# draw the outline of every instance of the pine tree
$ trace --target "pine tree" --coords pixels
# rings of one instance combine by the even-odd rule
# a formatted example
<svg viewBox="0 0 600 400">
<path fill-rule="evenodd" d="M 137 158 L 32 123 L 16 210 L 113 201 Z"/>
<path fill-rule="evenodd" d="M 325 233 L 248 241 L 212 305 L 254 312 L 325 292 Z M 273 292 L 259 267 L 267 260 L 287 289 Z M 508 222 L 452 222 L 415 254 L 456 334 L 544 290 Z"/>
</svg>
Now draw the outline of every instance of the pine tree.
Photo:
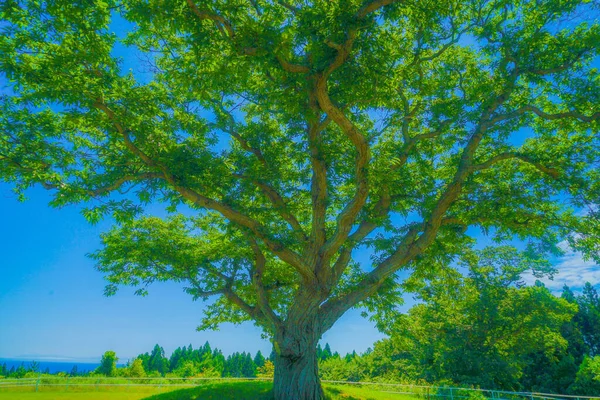
<svg viewBox="0 0 600 400">
<path fill-rule="evenodd" d="M 322 352 L 321 360 L 327 360 L 327 359 L 332 357 L 332 352 L 329 344 L 327 342 Z"/>
<path fill-rule="evenodd" d="M 582 295 L 578 296 L 577 301 L 579 307 L 579 311 L 577 316 L 579 320 L 579 324 L 583 338 L 583 339 L 589 350 L 589 355 L 592 356 L 600 355 L 600 301 L 597 290 L 587 281 L 583 288 Z"/>
<path fill-rule="evenodd" d="M 259 350 L 253 360 L 257 368 L 263 367 L 265 362 L 265 359 L 260 350 Z"/>
<path fill-rule="evenodd" d="M 163 375 L 167 372 L 168 368 L 168 361 L 164 355 L 164 349 L 157 344 L 156 344 L 150 356 L 148 363 L 148 367 L 147 372 L 156 371 Z"/>
<path fill-rule="evenodd" d="M 169 359 L 169 372 L 171 372 L 177 368 L 182 358 L 182 350 L 179 346 L 178 348 L 174 350 Z"/>
<path fill-rule="evenodd" d="M 242 355 L 242 370 L 241 372 L 243 377 L 255 377 L 256 375 L 256 365 L 254 362 L 250 353 L 245 353 L 245 351 Z"/>
</svg>

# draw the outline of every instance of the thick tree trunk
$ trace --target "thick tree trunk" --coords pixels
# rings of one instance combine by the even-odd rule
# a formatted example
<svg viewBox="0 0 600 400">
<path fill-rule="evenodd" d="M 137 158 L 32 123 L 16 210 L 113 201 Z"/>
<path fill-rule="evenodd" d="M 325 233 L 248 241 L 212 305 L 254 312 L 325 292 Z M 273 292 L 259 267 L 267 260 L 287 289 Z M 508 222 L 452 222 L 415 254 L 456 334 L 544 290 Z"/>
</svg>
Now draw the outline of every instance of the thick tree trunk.
<svg viewBox="0 0 600 400">
<path fill-rule="evenodd" d="M 274 337 L 275 357 L 274 396 L 275 400 L 323 400 L 324 396 L 318 373 L 318 363 L 316 351 L 316 347 L 322 334 L 322 329 L 318 314 L 319 298 L 315 292 L 306 291 L 297 296 L 286 320 L 285 325 L 280 327 Z"/>
<path fill-rule="evenodd" d="M 317 342 L 309 343 L 303 338 L 299 338 L 298 346 L 297 350 L 292 353 L 284 351 L 276 355 L 275 363 L 274 388 L 274 396 L 275 400 L 323 400 L 324 396 L 320 381 L 318 374 L 318 363 L 316 351 Z"/>
</svg>

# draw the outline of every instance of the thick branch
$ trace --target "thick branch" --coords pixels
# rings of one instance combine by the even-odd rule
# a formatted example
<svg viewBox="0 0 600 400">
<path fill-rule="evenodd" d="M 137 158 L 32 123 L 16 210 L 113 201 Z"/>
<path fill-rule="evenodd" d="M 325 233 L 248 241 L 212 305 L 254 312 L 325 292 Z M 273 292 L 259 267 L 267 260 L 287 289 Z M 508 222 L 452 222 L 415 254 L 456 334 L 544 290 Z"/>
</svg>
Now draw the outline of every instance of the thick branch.
<svg viewBox="0 0 600 400">
<path fill-rule="evenodd" d="M 204 11 L 200 10 L 194 2 L 193 0 L 187 0 L 187 4 L 192 10 L 195 15 L 201 20 L 210 20 L 214 22 L 218 29 L 222 32 L 226 31 L 229 37 L 232 38 L 235 36 L 235 33 L 232 26 L 230 22 L 223 17 L 217 14 Z"/>
<path fill-rule="evenodd" d="M 258 305 L 262 312 L 270 323 L 273 329 L 273 333 L 281 325 L 282 321 L 274 312 L 269 303 L 266 290 L 262 280 L 266 264 L 266 259 L 260 248 L 256 242 L 252 237 L 248 237 L 250 244 L 255 255 L 254 266 L 252 277 L 252 282 L 256 292 Z"/>
<path fill-rule="evenodd" d="M 333 104 L 328 95 L 326 77 L 322 76 L 317 80 L 316 91 L 316 96 L 320 107 L 342 130 L 354 146 L 357 152 L 355 164 L 355 179 L 356 191 L 353 198 L 342 211 L 338 217 L 336 231 L 331 239 L 326 243 L 322 253 L 322 258 L 327 261 L 339 248 L 346 239 L 358 214 L 364 205 L 368 196 L 369 185 L 368 180 L 367 167 L 370 160 L 370 153 L 368 144 L 366 138 L 358 129 L 344 114 L 338 107 Z"/>
<path fill-rule="evenodd" d="M 375 0 L 365 5 L 358 11 L 357 16 L 360 20 L 361 19 L 367 16 L 367 15 L 395 2 L 399 2 L 399 0 Z"/>
<path fill-rule="evenodd" d="M 324 127 L 319 124 L 317 119 L 319 114 L 318 108 L 316 104 L 316 99 L 311 96 L 311 106 L 312 110 L 315 114 L 315 121 L 309 121 L 307 129 L 308 131 L 308 143 L 310 152 L 312 172 L 311 183 L 312 219 L 312 227 L 311 238 L 313 250 L 311 254 L 316 254 L 318 249 L 325 243 L 326 237 L 325 224 L 326 226 L 326 211 L 328 191 L 327 180 L 327 167 L 321 149 L 322 143 L 321 138 L 321 132 Z M 315 263 L 316 259 L 311 261 Z"/>
<path fill-rule="evenodd" d="M 161 170 L 164 179 L 178 192 L 187 200 L 201 207 L 217 211 L 230 221 L 252 230 L 276 256 L 296 269 L 306 280 L 311 281 L 313 277 L 312 271 L 307 267 L 299 255 L 293 251 L 285 247 L 278 242 L 269 238 L 266 232 L 265 227 L 255 220 L 235 210 L 229 206 L 207 197 L 193 190 L 179 184 L 177 179 L 170 172 L 166 166 L 154 160 L 137 147 L 132 141 L 126 130 L 118 121 L 113 111 L 104 104 L 97 101 L 94 106 L 104 112 L 114 125 L 123 138 L 126 146 L 133 154 L 137 156 L 149 166 Z"/>
</svg>

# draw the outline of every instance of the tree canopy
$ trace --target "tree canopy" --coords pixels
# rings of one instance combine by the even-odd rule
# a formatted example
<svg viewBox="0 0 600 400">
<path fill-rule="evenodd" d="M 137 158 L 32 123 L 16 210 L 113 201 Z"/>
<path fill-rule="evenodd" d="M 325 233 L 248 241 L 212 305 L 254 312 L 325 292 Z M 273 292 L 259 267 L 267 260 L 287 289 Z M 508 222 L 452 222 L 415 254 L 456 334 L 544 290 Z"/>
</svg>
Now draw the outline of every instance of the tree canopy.
<svg viewBox="0 0 600 400">
<path fill-rule="evenodd" d="M 271 336 L 276 348 L 276 398 L 321 398 L 314 350 L 320 336 L 347 310 L 360 304 L 372 310 L 389 310 L 399 299 L 397 271 L 412 271 L 417 277 L 435 265 L 470 256 L 480 230 L 497 242 L 519 239 L 526 243 L 528 258 L 561 251 L 556 245 L 563 240 L 597 261 L 600 224 L 595 206 L 600 196 L 599 75 L 597 70 L 600 35 L 597 1 L 452 1 L 348 0 L 343 1 L 195 0 L 159 0 L 118 2 L 113 0 L 7 0 L 0 5 L 0 72 L 7 84 L 0 101 L 0 175 L 21 193 L 36 183 L 53 192 L 52 206 L 86 203 L 85 216 L 92 222 L 111 215 L 116 227 L 102 236 L 103 245 L 93 256 L 108 279 L 107 294 L 113 294 L 119 284 L 138 286 L 141 295 L 153 281 L 178 280 L 194 298 L 213 298 L 202 326 L 211 328 L 224 321 L 254 320 Z M 120 55 L 124 51 L 139 60 L 142 71 L 127 71 Z M 148 215 L 147 205 L 165 204 L 169 217 Z M 357 251 L 371 254 L 370 264 L 355 262 Z"/>
<path fill-rule="evenodd" d="M 527 367 L 535 379 L 542 373 L 552 373 L 553 361 L 564 355 L 569 343 L 561 333 L 561 328 L 572 321 L 578 306 L 555 296 L 539 282 L 533 286 L 524 286 L 520 279 L 521 274 L 531 269 L 531 264 L 516 261 L 510 254 L 515 250 L 507 247 L 482 250 L 464 266 L 468 271 L 465 277 L 451 268 L 442 269 L 429 276 L 426 283 L 419 282 L 412 285 L 421 301 L 387 328 L 390 339 L 377 344 L 376 351 L 387 355 L 392 360 L 387 367 L 395 374 L 408 377 L 414 380 L 422 379 L 428 382 L 441 382 L 448 381 L 458 385 L 509 390 L 540 390 L 531 382 L 527 382 L 532 386 L 523 386 L 524 371 Z M 535 358 L 544 355 L 545 363 L 535 364 Z M 564 393 L 568 387 L 564 386 L 557 392 Z"/>
</svg>

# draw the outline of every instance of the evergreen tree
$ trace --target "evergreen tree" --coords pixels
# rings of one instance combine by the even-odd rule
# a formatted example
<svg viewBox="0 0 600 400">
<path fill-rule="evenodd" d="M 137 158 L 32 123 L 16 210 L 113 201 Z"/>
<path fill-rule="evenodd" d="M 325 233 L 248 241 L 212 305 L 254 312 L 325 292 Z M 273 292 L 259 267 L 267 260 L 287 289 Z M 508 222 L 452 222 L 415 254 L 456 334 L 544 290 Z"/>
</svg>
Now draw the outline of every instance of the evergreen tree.
<svg viewBox="0 0 600 400">
<path fill-rule="evenodd" d="M 327 360 L 327 359 L 332 357 L 332 354 L 330 346 L 327 342 L 326 344 L 323 350 L 322 349 L 321 360 Z"/>
<path fill-rule="evenodd" d="M 24 365 L 24 363 L 20 363 L 22 364 L 17 368 L 12 377 L 19 378 L 23 378 L 27 372 L 27 370 Z"/>
<path fill-rule="evenodd" d="M 147 370 L 148 372 L 155 371 L 163 375 L 168 371 L 168 361 L 164 355 L 164 349 L 157 344 L 156 344 L 148 360 L 148 365 Z"/>
<path fill-rule="evenodd" d="M 242 376 L 247 377 L 255 377 L 256 375 L 257 368 L 250 353 L 245 353 L 245 351 L 242 355 L 242 370 L 241 372 Z"/>
<path fill-rule="evenodd" d="M 169 372 L 176 370 L 183 358 L 182 350 L 179 346 L 178 348 L 174 350 L 169 359 Z"/>
<path fill-rule="evenodd" d="M 600 300 L 596 289 L 588 282 L 586 282 L 583 288 L 582 295 L 578 296 L 577 301 L 579 308 L 578 318 L 583 339 L 588 348 L 590 356 L 600 355 Z"/>
<path fill-rule="evenodd" d="M 207 340 L 202 348 L 202 353 L 212 353 L 212 350 L 210 345 L 208 341 Z"/>
<path fill-rule="evenodd" d="M 71 370 L 69 375 L 72 377 L 78 376 L 78 366 L 76 365 L 74 365 Z"/>
<path fill-rule="evenodd" d="M 253 361 L 257 368 L 263 367 L 265 362 L 265 359 L 260 350 L 256 353 L 256 355 Z"/>
<path fill-rule="evenodd" d="M 8 374 L 7 364 L 5 363 L 3 363 L 0 369 L 0 375 L 3 376 L 7 376 Z"/>
<path fill-rule="evenodd" d="M 32 372 L 36 373 L 39 372 L 39 367 L 40 369 L 39 363 L 36 361 L 31 361 L 27 369 L 28 372 Z"/>
</svg>

